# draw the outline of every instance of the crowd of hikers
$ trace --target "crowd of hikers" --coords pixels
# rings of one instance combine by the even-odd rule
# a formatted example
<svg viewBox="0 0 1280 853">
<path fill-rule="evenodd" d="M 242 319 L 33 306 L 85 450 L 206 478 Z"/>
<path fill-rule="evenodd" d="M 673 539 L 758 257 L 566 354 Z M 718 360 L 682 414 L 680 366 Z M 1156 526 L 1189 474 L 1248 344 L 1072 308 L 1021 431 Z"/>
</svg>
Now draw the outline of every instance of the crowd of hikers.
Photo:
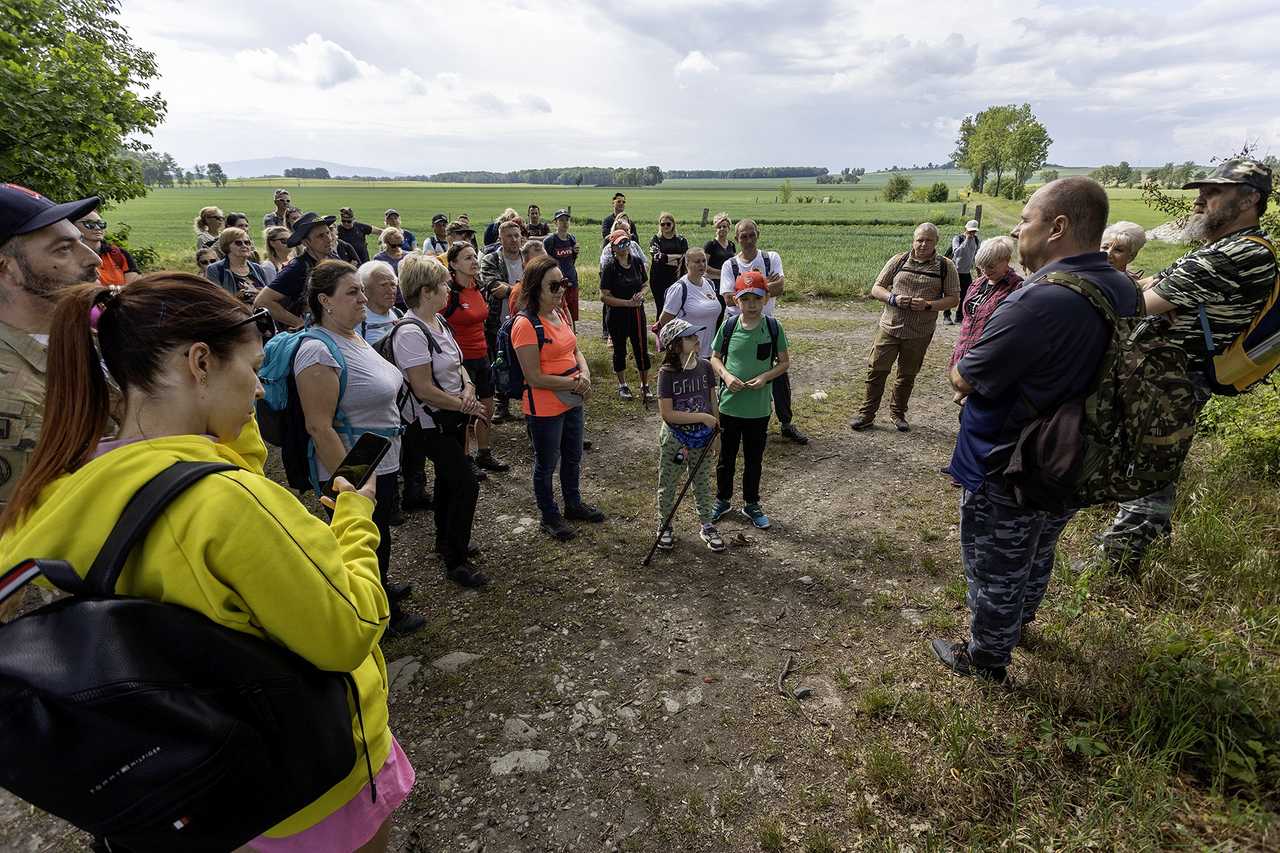
<svg viewBox="0 0 1280 853">
<path fill-rule="evenodd" d="M 414 771 L 389 728 L 383 637 L 411 635 L 425 623 L 409 606 L 413 585 L 396 577 L 392 527 L 430 510 L 443 575 L 464 588 L 490 584 L 474 519 L 484 480 L 511 471 L 493 443 L 502 423 L 523 420 L 542 531 L 564 542 L 607 515 L 583 499 L 580 481 L 593 376 L 579 343 L 578 245 L 569 211 L 507 210 L 478 234 L 466 215 L 435 214 L 423 240 L 388 209 L 380 226 L 299 209 L 278 189 L 256 246 L 245 214 L 204 207 L 195 220 L 195 262 L 201 273 L 139 272 L 128 252 L 108 244 L 97 197 L 59 204 L 13 184 L 0 186 L 0 587 L 6 641 L 0 649 L 10 790 L 94 833 L 101 850 L 228 849 L 267 851 L 385 850 L 392 813 L 413 787 Z M 1270 171 L 1252 160 L 1230 160 L 1201 181 L 1187 231 L 1200 245 L 1151 279 L 1128 269 L 1146 237 L 1134 223 L 1109 223 L 1107 193 L 1088 177 L 1057 179 L 1033 193 L 1011 235 L 982 239 L 974 220 L 939 253 L 939 228 L 924 222 L 869 286 L 883 306 L 852 431 L 872 430 L 891 369 L 890 422 L 906 433 L 909 400 L 939 321 L 961 323 L 948 368 L 960 425 L 943 483 L 958 488 L 961 550 L 971 616 L 968 639 L 930 641 L 937 660 L 956 673 L 1001 681 L 1048 587 L 1059 534 L 1080 507 L 1111 501 L 1120 507 L 1095 556 L 1134 573 L 1150 544 L 1169 531 L 1175 488 L 1200 409 L 1212 394 L 1245 393 L 1280 363 L 1280 285 L 1274 248 L 1258 225 L 1272 189 Z M 727 550 L 716 524 L 733 512 L 761 531 L 771 526 L 760 489 L 771 418 L 791 442 L 809 443 L 793 420 L 783 258 L 762 248 L 756 222 L 717 214 L 714 239 L 692 247 L 665 211 L 646 249 L 620 191 L 601 226 L 600 302 L 618 394 L 657 402 L 655 548 L 674 549 L 679 499 L 692 489 L 699 538 L 714 553 Z M 31 764 L 78 726 L 54 787 Z M 268 444 L 279 446 L 283 484 L 267 476 Z M 355 476 L 350 461 L 368 441 L 380 449 Z M 201 644 L 198 677 L 183 654 L 186 641 Z M 321 519 L 293 491 L 319 496 Z"/>
</svg>

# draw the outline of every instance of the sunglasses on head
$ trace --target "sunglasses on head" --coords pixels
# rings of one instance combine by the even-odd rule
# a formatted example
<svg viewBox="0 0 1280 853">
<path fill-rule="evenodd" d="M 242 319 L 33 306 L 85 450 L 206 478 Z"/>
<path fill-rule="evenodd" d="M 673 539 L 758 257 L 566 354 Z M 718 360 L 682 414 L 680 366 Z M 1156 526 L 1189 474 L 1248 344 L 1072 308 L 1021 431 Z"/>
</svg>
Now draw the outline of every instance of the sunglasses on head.
<svg viewBox="0 0 1280 853">
<path fill-rule="evenodd" d="M 233 325 L 232 328 L 239 328 L 246 325 L 255 324 L 258 330 L 264 339 L 270 338 L 277 333 L 277 327 L 268 309 L 264 308 L 260 308 L 253 311 L 251 315 L 245 319 Z"/>
<path fill-rule="evenodd" d="M 107 222 L 104 220 L 98 219 L 100 220 L 84 220 L 80 221 L 79 225 L 84 228 L 90 230 L 105 231 L 107 227 Z"/>
</svg>

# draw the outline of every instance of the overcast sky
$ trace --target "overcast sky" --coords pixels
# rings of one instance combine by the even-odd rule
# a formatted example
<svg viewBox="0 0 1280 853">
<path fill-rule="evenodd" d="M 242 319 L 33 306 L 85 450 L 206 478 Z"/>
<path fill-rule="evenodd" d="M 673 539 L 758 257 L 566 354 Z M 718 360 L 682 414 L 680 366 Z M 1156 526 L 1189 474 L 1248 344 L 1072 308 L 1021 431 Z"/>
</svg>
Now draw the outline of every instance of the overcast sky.
<svg viewBox="0 0 1280 853">
<path fill-rule="evenodd" d="M 898 0 L 629 0 L 608 4 L 578 0 L 395 0 L 220 1 L 206 6 L 176 6 L 169 0 L 124 0 L 122 17 L 136 43 L 157 55 L 169 115 L 150 142 L 184 164 L 290 155 L 415 173 L 573 165 L 659 165 L 665 168 L 725 168 L 771 164 L 875 168 L 948 159 L 960 118 L 992 104 L 1030 102 L 1054 139 L 1050 161 L 1074 166 L 1128 160 L 1135 165 L 1209 158 L 1258 139 L 1265 153 L 1280 153 L 1280 56 L 1273 36 L 1280 31 L 1280 4 L 1274 0 L 1171 0 L 1064 8 L 1061 2 Z"/>
</svg>

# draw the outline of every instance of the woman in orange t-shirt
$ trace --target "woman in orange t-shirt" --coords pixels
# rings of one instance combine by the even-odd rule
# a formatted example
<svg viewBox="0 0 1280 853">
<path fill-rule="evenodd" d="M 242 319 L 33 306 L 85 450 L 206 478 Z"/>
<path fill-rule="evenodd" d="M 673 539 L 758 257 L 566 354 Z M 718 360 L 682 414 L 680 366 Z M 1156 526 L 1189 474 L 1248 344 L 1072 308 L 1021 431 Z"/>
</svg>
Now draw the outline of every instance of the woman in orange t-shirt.
<svg viewBox="0 0 1280 853">
<path fill-rule="evenodd" d="M 447 254 L 447 265 L 452 277 L 449 301 L 441 312 L 462 352 L 464 366 L 476 389 L 476 395 L 483 409 L 483 417 L 474 419 L 468 430 L 466 450 L 479 480 L 487 478 L 486 471 L 502 472 L 509 470 L 509 465 L 498 460 L 492 453 L 490 427 L 494 406 L 495 384 L 483 326 L 489 314 L 488 302 L 478 283 L 479 265 L 474 247 L 467 243 L 458 242 L 452 245 Z"/>
<path fill-rule="evenodd" d="M 566 523 L 566 519 L 601 523 L 606 517 L 598 508 L 583 502 L 579 488 L 584 422 L 584 403 L 590 392 L 591 380 L 589 368 L 579 348 L 572 324 L 564 319 L 560 311 L 566 283 L 557 261 L 547 256 L 536 258 L 523 269 L 523 294 L 526 310 L 512 323 L 511 340 L 527 386 L 520 400 L 534 451 L 533 486 L 544 532 L 563 542 L 573 538 L 577 532 Z M 555 500 L 552 481 L 557 465 L 560 470 L 561 491 L 565 502 L 563 515 Z"/>
</svg>

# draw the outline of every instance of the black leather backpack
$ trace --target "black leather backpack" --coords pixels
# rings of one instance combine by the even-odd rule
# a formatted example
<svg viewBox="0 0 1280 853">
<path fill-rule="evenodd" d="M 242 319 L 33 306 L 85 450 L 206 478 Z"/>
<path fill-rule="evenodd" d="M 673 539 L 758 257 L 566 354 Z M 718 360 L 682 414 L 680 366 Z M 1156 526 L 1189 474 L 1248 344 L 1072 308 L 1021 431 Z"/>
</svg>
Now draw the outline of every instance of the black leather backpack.
<svg viewBox="0 0 1280 853">
<path fill-rule="evenodd" d="M 229 464 L 178 462 L 156 476 L 131 499 L 83 580 L 65 561 L 31 559 L 0 576 L 0 601 L 41 573 L 69 595 L 0 627 L 0 784 L 20 798 L 106 840 L 112 850 L 226 852 L 244 844 L 323 795 L 351 772 L 356 760 L 346 688 L 350 687 L 358 715 L 359 699 L 351 674 L 324 672 L 278 644 L 221 626 L 196 611 L 147 599 L 116 597 L 113 589 L 134 546 L 171 501 L 199 478 L 236 467 Z M 263 555 L 263 570 L 269 572 L 271 555 Z"/>
</svg>

